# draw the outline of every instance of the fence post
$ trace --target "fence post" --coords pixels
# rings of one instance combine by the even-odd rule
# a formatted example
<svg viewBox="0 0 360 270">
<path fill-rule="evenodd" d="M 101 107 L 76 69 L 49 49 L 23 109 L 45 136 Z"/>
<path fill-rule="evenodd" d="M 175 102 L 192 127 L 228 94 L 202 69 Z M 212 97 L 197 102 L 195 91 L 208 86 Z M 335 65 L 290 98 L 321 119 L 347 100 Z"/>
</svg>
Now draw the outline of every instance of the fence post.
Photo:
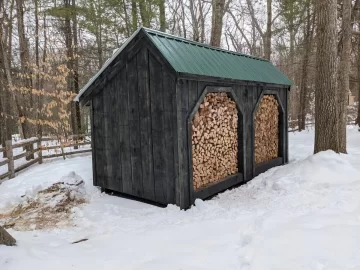
<svg viewBox="0 0 360 270">
<path fill-rule="evenodd" d="M 39 137 L 37 143 L 37 147 L 39 150 L 38 152 L 39 164 L 42 164 L 43 162 L 42 147 L 42 141 L 41 137 Z"/>
<path fill-rule="evenodd" d="M 9 179 L 14 178 L 15 176 L 15 169 L 13 156 L 13 152 L 12 141 L 10 140 L 8 140 L 5 142 L 6 144 L 7 157 L 9 161 L 8 166 L 8 171 L 10 172 Z"/>
</svg>

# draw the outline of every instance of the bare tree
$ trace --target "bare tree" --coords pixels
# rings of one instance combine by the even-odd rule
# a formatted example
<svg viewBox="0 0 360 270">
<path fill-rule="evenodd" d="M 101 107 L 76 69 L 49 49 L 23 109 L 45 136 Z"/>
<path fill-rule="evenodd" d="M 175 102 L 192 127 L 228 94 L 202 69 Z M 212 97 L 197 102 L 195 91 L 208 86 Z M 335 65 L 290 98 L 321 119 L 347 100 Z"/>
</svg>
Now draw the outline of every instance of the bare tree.
<svg viewBox="0 0 360 270">
<path fill-rule="evenodd" d="M 271 50 L 272 28 L 273 18 L 272 11 L 272 0 L 267 0 L 267 8 L 266 12 L 267 14 L 266 31 L 264 32 L 261 27 L 255 15 L 255 11 L 253 5 L 252 0 L 246 0 L 251 18 L 252 22 L 252 27 L 257 29 L 263 41 L 264 53 L 264 58 L 270 60 L 271 56 Z"/>
<path fill-rule="evenodd" d="M 24 4 L 23 0 L 16 0 L 17 17 L 20 55 L 21 69 L 23 76 L 23 86 L 27 89 L 32 89 L 32 84 L 31 75 L 32 73 L 28 66 L 29 66 L 30 57 L 29 56 L 29 50 L 25 34 L 24 17 L 24 8 L 23 4 Z M 26 107 L 26 103 L 30 102 L 29 106 L 32 107 L 33 105 L 32 96 L 30 92 L 28 95 L 22 94 L 23 98 L 22 99 L 22 104 L 18 108 L 19 114 L 22 130 L 21 129 L 22 135 L 25 139 L 32 135 L 30 133 L 30 129 L 29 125 L 27 121 L 27 112 L 22 108 Z"/>
<path fill-rule="evenodd" d="M 272 0 L 267 0 L 267 16 L 266 31 L 264 37 L 264 58 L 270 60 L 271 58 L 271 48 L 272 30 Z"/>
<path fill-rule="evenodd" d="M 216 47 L 220 47 L 222 33 L 223 23 L 223 18 L 225 13 L 228 9 L 230 2 L 230 0 L 227 1 L 223 0 L 212 0 L 212 19 L 211 38 L 210 43 L 211 45 Z"/>
<path fill-rule="evenodd" d="M 352 30 L 351 21 L 351 13 L 352 5 L 351 0 L 343 0 L 342 11 L 342 31 L 341 48 L 339 76 L 338 100 L 339 114 L 339 151 L 346 154 L 346 136 L 347 114 L 347 98 L 350 91 L 350 85 L 349 81 L 350 69 L 351 43 Z"/>
<path fill-rule="evenodd" d="M 35 17 L 35 61 L 37 70 L 41 69 L 40 68 L 40 62 L 39 47 L 40 49 L 39 40 L 39 15 L 38 0 L 34 0 L 34 5 L 35 9 L 34 13 Z M 37 102 L 38 104 L 37 109 L 38 107 L 37 118 L 39 121 L 40 117 L 40 113 L 42 105 L 42 96 L 38 94 Z M 35 88 L 39 90 L 40 88 L 40 73 L 39 70 L 36 74 L 35 84 Z M 41 136 L 42 134 L 42 124 L 41 126 L 39 122 L 37 125 L 37 135 Z"/>
<path fill-rule="evenodd" d="M 78 94 L 80 89 L 79 86 L 79 72 L 78 39 L 78 33 L 77 28 L 78 30 L 77 15 L 77 9 L 76 5 L 75 0 L 72 0 L 72 22 L 73 52 L 73 74 L 72 72 L 73 78 L 73 83 L 74 87 L 73 90 L 75 94 Z M 74 114 L 76 124 L 76 128 L 75 130 L 76 134 L 80 134 L 81 130 L 81 119 L 79 103 L 77 102 L 73 102 L 72 107 L 73 107 L 72 114 Z"/>
<path fill-rule="evenodd" d="M 339 152 L 339 144 L 338 131 L 339 123 L 338 119 L 337 84 L 337 31 L 336 27 L 337 17 L 337 0 L 316 0 L 317 30 L 317 47 L 316 70 L 315 116 L 315 138 L 314 153 L 330 149 Z"/>
<path fill-rule="evenodd" d="M 166 22 L 165 5 L 165 0 L 158 0 L 159 12 L 160 29 L 160 31 L 165 32 L 166 30 Z"/>
<path fill-rule="evenodd" d="M 136 0 L 132 0 L 131 3 L 132 22 L 132 31 L 135 31 L 138 27 L 138 21 L 137 8 L 137 4 Z"/>
<path fill-rule="evenodd" d="M 315 16 L 311 14 L 311 0 L 307 0 L 306 23 L 306 27 L 304 35 L 304 54 L 302 62 L 301 77 L 300 100 L 298 120 L 299 131 L 305 130 L 306 118 L 307 107 L 308 101 L 308 84 L 309 78 L 308 73 L 310 57 L 312 51 L 313 41 L 313 37 L 315 20 Z"/>
</svg>

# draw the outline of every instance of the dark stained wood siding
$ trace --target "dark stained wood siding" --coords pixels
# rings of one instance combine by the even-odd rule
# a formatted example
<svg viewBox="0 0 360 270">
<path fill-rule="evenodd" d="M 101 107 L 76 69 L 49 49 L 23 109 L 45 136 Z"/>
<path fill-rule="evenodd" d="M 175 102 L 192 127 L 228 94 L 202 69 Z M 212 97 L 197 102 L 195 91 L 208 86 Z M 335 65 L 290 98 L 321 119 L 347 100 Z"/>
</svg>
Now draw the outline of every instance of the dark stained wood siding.
<svg viewBox="0 0 360 270">
<path fill-rule="evenodd" d="M 175 150 L 176 130 L 176 115 L 175 82 L 174 77 L 168 69 L 164 66 L 159 57 L 154 57 L 145 44 L 129 59 L 116 75 L 106 82 L 102 90 L 97 92 L 92 98 L 93 117 L 94 171 L 94 184 L 101 187 L 163 204 L 175 203 L 175 188 L 176 176 L 175 172 L 176 156 Z"/>
<path fill-rule="evenodd" d="M 150 87 L 151 95 L 151 118 L 152 128 L 153 150 L 153 162 L 154 174 L 155 196 L 157 202 L 166 203 L 166 190 L 167 186 L 165 166 L 164 165 L 166 156 L 165 137 L 163 136 L 165 116 L 164 105 L 164 92 L 162 78 L 163 80 L 162 71 L 162 67 L 160 63 L 154 58 L 152 54 L 149 54 Z"/>
<path fill-rule="evenodd" d="M 118 134 L 113 136 L 117 136 L 119 140 L 119 148 L 114 150 L 118 151 L 118 157 L 115 161 L 117 166 L 121 167 L 121 183 L 115 190 L 119 192 L 123 192 L 127 194 L 132 194 L 132 182 L 128 179 L 132 179 L 132 174 L 130 152 L 130 136 L 131 136 L 129 128 L 129 107 L 128 103 L 129 97 L 129 92 L 126 81 L 127 80 L 126 65 L 115 78 L 116 83 L 115 86 L 118 95 L 117 105 L 113 112 L 114 114 L 114 122 L 113 124 L 118 126 Z"/>
<path fill-rule="evenodd" d="M 126 67 L 127 75 L 126 82 L 129 95 L 128 96 L 128 108 L 130 141 L 131 169 L 131 181 L 133 189 L 131 194 L 139 197 L 143 196 L 143 187 L 142 168 L 141 143 L 140 136 L 139 99 L 138 88 L 137 65 L 137 59 L 135 55 L 127 64 L 127 69 Z"/>
<path fill-rule="evenodd" d="M 105 176 L 104 167 L 105 149 L 105 144 L 104 139 L 102 135 L 104 128 L 104 116 L 103 95 L 99 93 L 92 101 L 93 105 L 93 125 L 92 140 L 94 140 L 94 144 L 93 153 L 95 156 L 95 169 L 94 167 L 96 179 L 94 179 L 94 184 L 102 187 L 106 185 L 104 176 Z"/>
<path fill-rule="evenodd" d="M 188 135 L 187 137 L 188 130 L 187 123 L 189 114 L 191 110 L 189 108 L 189 92 L 191 91 L 189 88 L 189 80 L 180 80 L 176 86 L 176 102 L 177 106 L 176 110 L 177 118 L 177 139 L 176 137 L 178 160 L 177 172 L 176 195 L 176 204 L 180 206 L 183 209 L 188 208 L 190 203 L 190 189 L 189 172 L 188 141 Z"/>
<path fill-rule="evenodd" d="M 151 124 L 152 126 L 151 117 L 151 96 L 149 84 L 149 73 L 148 60 L 149 62 L 148 50 L 143 47 L 137 56 L 138 72 L 138 84 L 139 104 L 140 126 L 141 151 L 142 163 L 143 186 L 144 190 L 143 198 L 150 200 L 155 200 L 154 174 L 153 161 L 153 155 L 152 151 L 153 147 L 153 142 Z"/>
<path fill-rule="evenodd" d="M 177 165 L 177 159 L 176 142 L 177 138 L 176 125 L 176 85 L 175 81 L 171 76 L 169 72 L 163 66 L 162 71 L 163 81 L 164 101 L 164 125 L 163 134 L 165 142 L 164 155 L 165 161 L 164 161 L 166 180 L 167 191 L 166 198 L 167 203 L 176 204 L 175 194 L 176 174 L 175 169 Z"/>
</svg>

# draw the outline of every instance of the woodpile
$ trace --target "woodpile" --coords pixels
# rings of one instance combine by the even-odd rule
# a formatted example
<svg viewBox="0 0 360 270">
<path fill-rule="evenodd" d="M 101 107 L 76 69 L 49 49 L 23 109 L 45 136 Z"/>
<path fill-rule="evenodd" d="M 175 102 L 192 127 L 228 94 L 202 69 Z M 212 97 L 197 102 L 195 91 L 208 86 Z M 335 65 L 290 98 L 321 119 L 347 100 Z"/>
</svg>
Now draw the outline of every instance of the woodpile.
<svg viewBox="0 0 360 270">
<path fill-rule="evenodd" d="M 235 102 L 225 93 L 208 93 L 200 107 L 199 111 L 196 113 L 192 122 L 192 150 L 193 172 L 193 179 L 194 191 L 203 188 L 210 184 L 220 180 L 227 176 L 232 175 L 238 172 L 238 113 Z"/>
<path fill-rule="evenodd" d="M 271 160 L 278 157 L 279 139 L 279 119 L 278 102 L 273 95 L 264 95 L 256 113 L 255 120 L 255 164 Z"/>
</svg>

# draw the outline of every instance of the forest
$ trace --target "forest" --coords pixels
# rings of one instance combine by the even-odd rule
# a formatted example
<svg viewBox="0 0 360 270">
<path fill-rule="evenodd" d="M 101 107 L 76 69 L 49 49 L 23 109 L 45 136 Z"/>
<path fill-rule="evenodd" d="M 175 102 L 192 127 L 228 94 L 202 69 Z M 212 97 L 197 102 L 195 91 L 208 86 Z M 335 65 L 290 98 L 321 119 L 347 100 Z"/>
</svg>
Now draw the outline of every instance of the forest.
<svg viewBox="0 0 360 270">
<path fill-rule="evenodd" d="M 229 50 L 264 58 L 270 60 L 294 82 L 290 92 L 289 105 L 289 125 L 301 131 L 305 129 L 307 123 L 315 123 L 318 136 L 317 150 L 331 148 L 339 152 L 346 152 L 346 123 L 360 123 L 360 107 L 349 100 L 359 100 L 360 86 L 360 0 L 169 0 L 5 0 L 0 3 L 0 127 L 0 140 L 2 144 L 14 134 L 19 134 L 23 138 L 47 135 L 66 136 L 70 134 L 82 134 L 88 132 L 89 108 L 81 108 L 73 99 L 82 87 L 138 27 L 143 26 Z"/>
</svg>

